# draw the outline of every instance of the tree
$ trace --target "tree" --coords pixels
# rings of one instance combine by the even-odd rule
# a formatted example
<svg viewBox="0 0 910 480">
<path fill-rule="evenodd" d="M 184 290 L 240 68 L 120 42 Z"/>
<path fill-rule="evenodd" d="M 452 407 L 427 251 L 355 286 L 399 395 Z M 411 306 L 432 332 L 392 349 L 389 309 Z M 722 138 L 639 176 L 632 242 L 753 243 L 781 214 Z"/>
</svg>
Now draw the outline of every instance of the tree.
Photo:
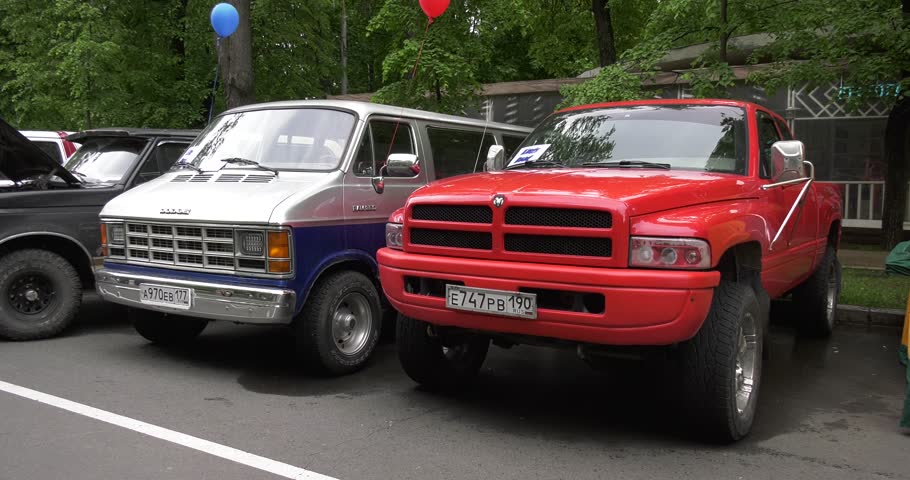
<svg viewBox="0 0 910 480">
<path fill-rule="evenodd" d="M 599 54 L 599 66 L 602 67 L 615 63 L 616 59 L 616 51 L 612 21 L 609 0 L 592 0 L 592 10 L 595 22 L 595 27 L 597 35 L 597 43 Z"/>
<path fill-rule="evenodd" d="M 223 87 L 225 92 L 227 108 L 232 108 L 256 102 L 252 59 L 252 41 L 250 0 L 228 0 L 238 11 L 240 19 L 239 25 L 234 33 L 226 38 L 219 39 L 218 51 Z"/>
</svg>

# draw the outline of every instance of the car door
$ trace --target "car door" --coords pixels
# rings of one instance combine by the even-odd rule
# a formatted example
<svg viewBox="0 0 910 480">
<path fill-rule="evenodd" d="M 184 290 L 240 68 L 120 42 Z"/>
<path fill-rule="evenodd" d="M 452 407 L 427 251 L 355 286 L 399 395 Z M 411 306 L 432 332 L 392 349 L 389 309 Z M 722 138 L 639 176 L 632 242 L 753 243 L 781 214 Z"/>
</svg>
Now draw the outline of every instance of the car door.
<svg viewBox="0 0 910 480">
<path fill-rule="evenodd" d="M 418 156 L 418 165 L 423 166 L 423 151 L 415 124 L 412 120 L 381 117 L 370 117 L 366 123 L 354 154 L 354 160 L 344 177 L 344 206 L 348 247 L 373 253 L 385 244 L 384 235 L 385 224 L 392 213 L 404 205 L 407 198 L 414 190 L 427 183 L 427 168 L 421 168 L 413 175 L 405 177 L 391 176 L 383 167 L 390 153 L 413 154 Z M 371 180 L 381 172 L 383 177 L 384 189 L 382 193 L 376 193 Z"/>
<path fill-rule="evenodd" d="M 772 289 L 782 293 L 804 280 L 814 265 L 818 218 L 814 188 L 811 187 L 794 212 L 792 217 L 787 224 L 783 226 L 783 221 L 794 204 L 805 184 L 800 183 L 766 191 L 769 213 L 769 234 L 773 238 L 782 227 L 783 232 L 768 254 L 770 265 L 766 264 L 776 284 Z M 789 138 L 789 130 L 780 129 L 778 123 L 770 113 L 759 109 L 756 113 L 760 162 L 759 175 L 770 183 L 772 174 L 772 146 L 775 142 Z"/>
</svg>

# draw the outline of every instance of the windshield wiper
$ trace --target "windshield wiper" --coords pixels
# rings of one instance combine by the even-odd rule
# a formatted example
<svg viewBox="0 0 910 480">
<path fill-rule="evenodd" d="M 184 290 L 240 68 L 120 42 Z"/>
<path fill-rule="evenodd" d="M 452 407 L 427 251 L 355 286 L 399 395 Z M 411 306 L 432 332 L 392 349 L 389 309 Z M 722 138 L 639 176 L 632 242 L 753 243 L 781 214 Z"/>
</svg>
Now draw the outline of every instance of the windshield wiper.
<svg viewBox="0 0 910 480">
<path fill-rule="evenodd" d="M 201 174 L 205 173 L 206 172 L 199 167 L 193 164 L 189 163 L 178 163 L 177 165 L 178 169 L 185 169 L 187 168 L 192 169 L 197 172 Z"/>
<path fill-rule="evenodd" d="M 524 167 L 531 167 L 535 168 L 546 167 L 553 167 L 557 168 L 562 167 L 566 167 L 566 165 L 562 163 L 550 160 L 535 160 L 522 163 L 512 166 L 506 167 L 505 170 L 514 169 L 518 169 Z"/>
<path fill-rule="evenodd" d="M 663 169 L 667 170 L 671 169 L 671 164 L 634 160 L 619 160 L 621 161 L 599 162 L 586 162 L 581 164 L 582 167 L 615 168 L 650 168 Z"/>
<path fill-rule="evenodd" d="M 233 164 L 248 165 L 256 167 L 262 170 L 273 172 L 277 176 L 279 175 L 279 171 L 270 167 L 264 166 L 255 161 L 247 159 L 237 157 L 233 157 L 220 160 L 226 164 Z M 225 167 L 223 165 L 222 169 Z"/>
</svg>

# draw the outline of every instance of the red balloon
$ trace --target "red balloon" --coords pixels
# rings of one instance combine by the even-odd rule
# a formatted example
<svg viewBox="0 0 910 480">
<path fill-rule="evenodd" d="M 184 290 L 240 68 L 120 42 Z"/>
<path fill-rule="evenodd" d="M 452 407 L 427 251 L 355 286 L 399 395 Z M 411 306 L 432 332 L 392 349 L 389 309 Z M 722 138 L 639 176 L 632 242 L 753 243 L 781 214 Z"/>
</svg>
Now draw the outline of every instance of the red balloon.
<svg viewBox="0 0 910 480">
<path fill-rule="evenodd" d="M 422 9 L 431 21 L 443 14 L 450 4 L 450 0 L 418 0 Z"/>
</svg>

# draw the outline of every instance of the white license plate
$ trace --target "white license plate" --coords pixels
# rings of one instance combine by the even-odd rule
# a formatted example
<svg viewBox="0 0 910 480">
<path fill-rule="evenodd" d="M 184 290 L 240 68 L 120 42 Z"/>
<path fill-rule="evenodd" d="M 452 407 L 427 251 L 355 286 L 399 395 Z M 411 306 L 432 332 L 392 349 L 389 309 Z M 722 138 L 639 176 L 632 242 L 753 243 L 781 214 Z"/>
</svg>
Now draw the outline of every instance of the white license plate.
<svg viewBox="0 0 910 480">
<path fill-rule="evenodd" d="M 144 304 L 159 305 L 168 306 L 180 309 L 190 309 L 190 301 L 192 294 L 192 289 L 188 288 L 172 287 L 147 284 L 139 284 L 140 298 L 140 302 Z"/>
<path fill-rule="evenodd" d="M 499 315 L 533 319 L 537 318 L 536 294 L 483 289 L 453 285 L 446 285 L 446 307 L 452 309 L 488 313 Z"/>
</svg>

